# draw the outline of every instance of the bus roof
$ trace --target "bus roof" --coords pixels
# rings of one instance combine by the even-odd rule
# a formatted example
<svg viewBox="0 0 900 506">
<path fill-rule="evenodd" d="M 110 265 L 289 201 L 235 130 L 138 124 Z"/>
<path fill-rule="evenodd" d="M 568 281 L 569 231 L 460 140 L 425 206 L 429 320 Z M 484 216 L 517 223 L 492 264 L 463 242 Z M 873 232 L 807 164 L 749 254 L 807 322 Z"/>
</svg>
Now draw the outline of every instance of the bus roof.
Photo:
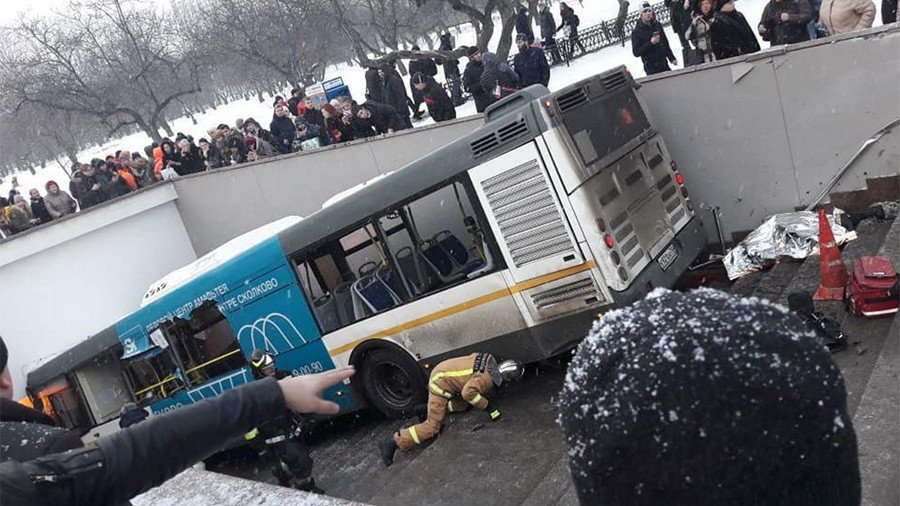
<svg viewBox="0 0 900 506">
<path fill-rule="evenodd" d="M 200 275 L 214 269 L 281 231 L 300 222 L 303 218 L 291 215 L 259 227 L 234 238 L 194 261 L 170 273 L 151 284 L 142 299 L 139 307 L 143 307 L 157 300 Z"/>
<path fill-rule="evenodd" d="M 121 344 L 114 326 L 110 326 L 89 337 L 52 358 L 27 374 L 26 381 L 26 386 L 30 388 L 42 386 L 60 375 L 68 373 L 105 351 L 109 350 Z"/>
<path fill-rule="evenodd" d="M 509 97 L 511 108 L 474 131 L 399 169 L 368 182 L 309 216 L 299 223 L 278 234 L 285 253 L 290 254 L 315 244 L 334 233 L 343 231 L 365 219 L 382 211 L 394 204 L 414 198 L 497 155 L 510 151 L 530 141 L 545 127 L 532 107 L 540 107 L 536 99 L 547 95 L 549 91 L 541 85 L 533 85 Z"/>
</svg>

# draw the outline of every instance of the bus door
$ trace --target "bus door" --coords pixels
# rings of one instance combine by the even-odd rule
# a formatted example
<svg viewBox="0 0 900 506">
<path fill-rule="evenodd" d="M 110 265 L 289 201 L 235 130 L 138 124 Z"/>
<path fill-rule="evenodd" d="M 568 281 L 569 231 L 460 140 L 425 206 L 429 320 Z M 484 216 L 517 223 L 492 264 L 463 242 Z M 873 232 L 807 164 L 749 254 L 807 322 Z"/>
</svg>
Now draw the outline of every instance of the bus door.
<svg viewBox="0 0 900 506">
<path fill-rule="evenodd" d="M 484 163 L 469 172 L 508 267 L 511 276 L 533 321 L 538 321 L 583 309 L 602 301 L 602 297 L 590 272 L 591 265 L 587 263 L 549 178 L 546 167 L 533 141 Z"/>
</svg>

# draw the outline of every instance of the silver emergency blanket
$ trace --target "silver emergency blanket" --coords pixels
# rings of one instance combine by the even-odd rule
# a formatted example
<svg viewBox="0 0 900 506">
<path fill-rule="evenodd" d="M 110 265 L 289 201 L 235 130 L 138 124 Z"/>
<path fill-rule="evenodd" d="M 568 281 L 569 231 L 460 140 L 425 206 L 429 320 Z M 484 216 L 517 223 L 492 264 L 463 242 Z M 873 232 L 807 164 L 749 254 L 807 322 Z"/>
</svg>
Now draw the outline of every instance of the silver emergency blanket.
<svg viewBox="0 0 900 506">
<path fill-rule="evenodd" d="M 780 257 L 791 257 L 797 259 L 803 259 L 811 255 L 817 255 L 819 251 L 818 242 L 819 227 L 817 213 L 809 211 L 775 214 L 769 218 L 725 255 L 723 262 L 729 279 L 733 280 L 764 268 L 772 264 Z M 856 238 L 856 232 L 848 231 L 840 224 L 839 214 L 843 212 L 836 208 L 833 214 L 826 214 L 837 244 L 842 244 Z"/>
</svg>

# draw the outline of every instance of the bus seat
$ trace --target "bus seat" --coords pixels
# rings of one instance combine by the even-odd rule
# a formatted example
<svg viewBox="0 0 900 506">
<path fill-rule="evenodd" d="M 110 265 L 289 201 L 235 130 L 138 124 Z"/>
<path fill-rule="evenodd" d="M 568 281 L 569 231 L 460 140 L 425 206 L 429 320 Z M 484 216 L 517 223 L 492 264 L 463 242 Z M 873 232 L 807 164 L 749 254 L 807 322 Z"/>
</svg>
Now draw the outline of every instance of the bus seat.
<svg viewBox="0 0 900 506">
<path fill-rule="evenodd" d="M 323 334 L 327 333 L 340 327 L 340 318 L 338 314 L 337 306 L 334 299 L 330 293 L 326 294 L 318 298 L 313 301 L 313 308 L 316 315 L 321 326 Z"/>
<path fill-rule="evenodd" d="M 352 296 L 352 281 L 346 281 L 334 287 L 334 295 L 339 321 L 341 326 L 348 325 L 356 321 Z"/>
<path fill-rule="evenodd" d="M 470 255 L 468 250 L 462 241 L 448 230 L 444 230 L 433 237 L 433 240 L 441 246 L 462 271 L 468 273 L 473 271 L 483 265 L 483 260 L 479 257 Z"/>
<path fill-rule="evenodd" d="M 373 274 L 378 268 L 378 264 L 373 261 L 367 261 L 360 266 L 357 271 L 358 277 L 361 278 Z"/>
<path fill-rule="evenodd" d="M 360 298 L 373 313 L 375 313 L 389 309 L 393 307 L 399 303 L 387 285 L 374 276 L 370 275 L 356 281 L 353 286 L 354 293 Z"/>
<path fill-rule="evenodd" d="M 422 248 L 422 256 L 441 278 L 442 280 L 446 280 L 452 278 L 455 268 L 454 262 L 442 247 L 433 240 L 428 240 Z"/>
<path fill-rule="evenodd" d="M 383 265 L 378 268 L 375 274 L 378 280 L 385 284 L 391 290 L 393 297 L 399 301 L 397 302 L 405 301 L 409 299 L 401 277 L 399 273 L 387 265 Z"/>
</svg>

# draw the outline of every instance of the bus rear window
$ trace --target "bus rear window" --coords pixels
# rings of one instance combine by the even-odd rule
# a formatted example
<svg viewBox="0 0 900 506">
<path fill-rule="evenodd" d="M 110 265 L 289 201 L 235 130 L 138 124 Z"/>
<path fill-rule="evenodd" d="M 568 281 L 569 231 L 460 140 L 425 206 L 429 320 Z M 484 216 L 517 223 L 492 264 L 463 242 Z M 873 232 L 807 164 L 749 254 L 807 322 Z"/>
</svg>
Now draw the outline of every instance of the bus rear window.
<svg viewBox="0 0 900 506">
<path fill-rule="evenodd" d="M 650 124 L 633 92 L 618 94 L 593 101 L 584 106 L 576 108 L 564 114 L 563 121 L 573 140 L 584 165 L 588 166 L 615 151 L 650 128 Z"/>
</svg>

